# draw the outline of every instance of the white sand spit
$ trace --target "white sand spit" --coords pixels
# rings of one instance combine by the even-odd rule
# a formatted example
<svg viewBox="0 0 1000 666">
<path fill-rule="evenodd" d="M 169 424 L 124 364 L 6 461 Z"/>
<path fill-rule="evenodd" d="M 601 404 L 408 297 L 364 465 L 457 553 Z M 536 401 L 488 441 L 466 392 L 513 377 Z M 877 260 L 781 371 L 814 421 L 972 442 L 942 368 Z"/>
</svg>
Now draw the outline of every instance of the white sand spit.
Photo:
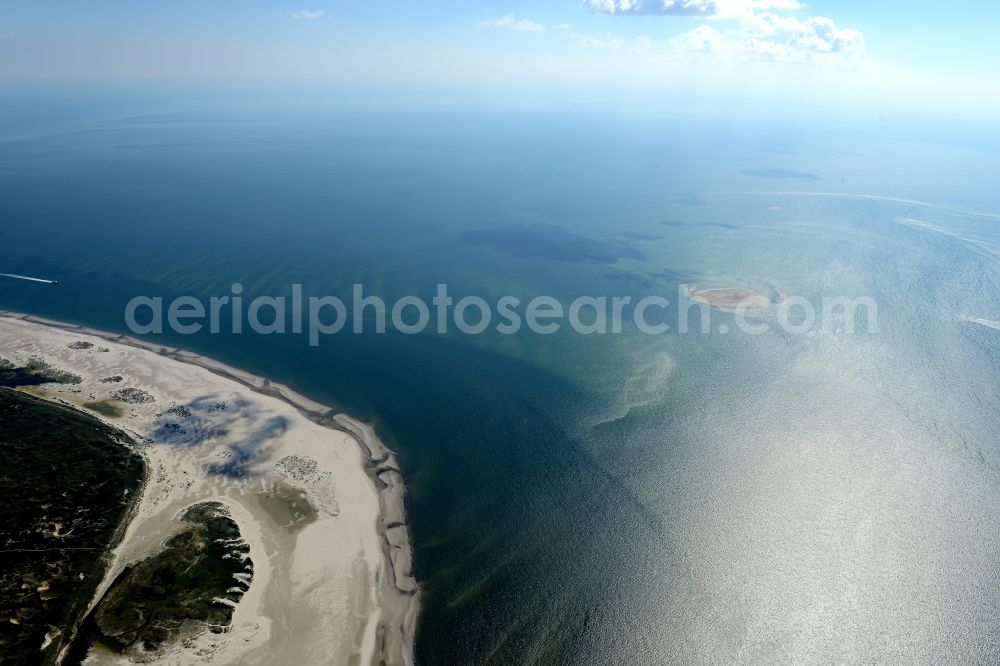
<svg viewBox="0 0 1000 666">
<path fill-rule="evenodd" d="M 56 368 L 81 376 L 82 383 L 73 385 L 48 384 L 30 389 L 37 395 L 82 409 L 131 435 L 147 463 L 147 479 L 138 506 L 96 596 L 97 600 L 127 564 L 152 554 L 180 527 L 177 518 L 190 505 L 211 500 L 225 504 L 249 547 L 254 572 L 247 592 L 236 606 L 230 631 L 218 635 L 207 631 L 158 657 L 160 663 L 267 664 L 412 664 L 412 645 L 419 593 L 411 572 L 411 552 L 403 505 L 403 486 L 394 454 L 379 440 L 372 427 L 331 410 L 284 387 L 193 353 L 17 313 L 0 311 L 0 356 L 18 364 L 38 356 Z M 94 650 L 87 663 L 122 663 L 122 656 Z M 108 404 L 121 411 L 121 417 L 109 416 Z"/>
</svg>

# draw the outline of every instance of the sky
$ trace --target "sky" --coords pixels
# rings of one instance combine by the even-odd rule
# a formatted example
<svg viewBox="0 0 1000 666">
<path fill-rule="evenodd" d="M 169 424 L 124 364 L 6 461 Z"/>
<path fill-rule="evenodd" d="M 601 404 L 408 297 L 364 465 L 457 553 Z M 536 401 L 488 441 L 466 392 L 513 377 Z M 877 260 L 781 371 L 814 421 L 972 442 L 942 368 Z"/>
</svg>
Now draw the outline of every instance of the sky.
<svg viewBox="0 0 1000 666">
<path fill-rule="evenodd" d="M 1000 3 L 978 0 L 961 3 L 848 0 L 528 0 L 480 2 L 465 0 L 412 1 L 396 0 L 173 0 L 162 2 L 39 0 L 16 2 L 0 0 L 0 79 L 191 79 L 311 81 L 366 91 L 442 90 L 454 95 L 495 94 L 511 100 L 615 98 L 706 106 L 801 105 L 831 109 L 911 109 L 990 117 L 1000 111 L 1000 94 L 994 90 L 1000 63 L 1000 40 L 995 39 Z"/>
</svg>

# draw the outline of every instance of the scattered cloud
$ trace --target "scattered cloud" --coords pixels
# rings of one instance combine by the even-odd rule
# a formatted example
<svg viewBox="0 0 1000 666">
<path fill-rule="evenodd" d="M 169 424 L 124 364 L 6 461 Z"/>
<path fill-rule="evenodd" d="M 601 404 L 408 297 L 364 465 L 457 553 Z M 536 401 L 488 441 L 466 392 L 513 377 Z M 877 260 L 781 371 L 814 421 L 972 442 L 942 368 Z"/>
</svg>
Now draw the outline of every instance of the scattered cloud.
<svg viewBox="0 0 1000 666">
<path fill-rule="evenodd" d="M 635 14 L 714 17 L 737 17 L 747 15 L 757 11 L 774 10 L 796 10 L 805 7 L 799 0 L 583 0 L 583 5 L 595 12 L 613 14 Z"/>
<path fill-rule="evenodd" d="M 542 25 L 526 19 L 516 19 L 511 13 L 499 19 L 482 21 L 477 24 L 477 27 L 483 28 L 507 29 L 519 32 L 537 32 L 544 29 Z"/>
<path fill-rule="evenodd" d="M 839 27 L 833 19 L 821 16 L 802 18 L 784 12 L 793 12 L 806 7 L 800 0 L 583 0 L 583 5 L 596 12 L 621 15 L 630 14 L 700 17 L 707 21 L 669 41 L 677 52 L 754 61 L 809 62 L 827 61 L 850 62 L 859 60 L 865 49 L 864 36 L 859 30 Z M 588 48 L 608 45 L 608 39 L 577 37 Z M 638 52 L 648 51 L 653 44 L 644 41 L 634 45 L 631 50 Z"/>
<path fill-rule="evenodd" d="M 806 6 L 798 0 L 716 0 L 716 10 L 714 18 L 723 19 L 739 19 L 751 16 L 757 12 L 770 10 L 791 11 L 802 9 Z"/>
<path fill-rule="evenodd" d="M 770 13 L 755 15 L 744 24 L 753 36 L 774 42 L 787 44 L 792 49 L 822 53 L 847 53 L 852 54 L 861 53 L 865 46 L 863 35 L 860 31 L 848 28 L 839 28 L 832 19 L 824 17 L 814 17 L 803 20 L 790 16 L 781 16 Z"/>
<path fill-rule="evenodd" d="M 301 9 L 293 12 L 290 16 L 294 19 L 303 20 L 315 20 L 325 16 L 325 10 L 321 9 Z"/>
<path fill-rule="evenodd" d="M 715 53 L 728 49 L 729 43 L 720 31 L 707 24 L 702 24 L 689 31 L 671 39 L 671 45 L 681 51 Z"/>
<path fill-rule="evenodd" d="M 825 17 L 814 17 L 802 20 L 795 17 L 767 13 L 753 15 L 742 21 L 736 29 L 720 30 L 705 23 L 672 39 L 671 46 L 680 51 L 738 58 L 748 60 L 770 60 L 784 62 L 811 62 L 834 59 L 847 61 L 859 58 L 865 50 L 864 35 L 858 30 L 838 27 L 833 20 Z"/>
<path fill-rule="evenodd" d="M 583 5 L 597 12 L 613 14 L 651 14 L 708 16 L 717 13 L 717 0 L 584 0 Z"/>
</svg>

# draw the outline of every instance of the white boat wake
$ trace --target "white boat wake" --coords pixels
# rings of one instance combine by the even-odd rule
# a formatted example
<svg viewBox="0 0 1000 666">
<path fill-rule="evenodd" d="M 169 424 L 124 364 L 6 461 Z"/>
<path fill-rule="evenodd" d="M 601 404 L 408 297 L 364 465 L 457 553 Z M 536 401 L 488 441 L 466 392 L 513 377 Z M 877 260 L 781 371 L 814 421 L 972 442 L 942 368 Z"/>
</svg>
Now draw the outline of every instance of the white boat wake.
<svg viewBox="0 0 1000 666">
<path fill-rule="evenodd" d="M 29 281 L 50 284 L 55 284 L 59 281 L 14 274 L 0 273 L 0 277 L 5 277 Z"/>
</svg>

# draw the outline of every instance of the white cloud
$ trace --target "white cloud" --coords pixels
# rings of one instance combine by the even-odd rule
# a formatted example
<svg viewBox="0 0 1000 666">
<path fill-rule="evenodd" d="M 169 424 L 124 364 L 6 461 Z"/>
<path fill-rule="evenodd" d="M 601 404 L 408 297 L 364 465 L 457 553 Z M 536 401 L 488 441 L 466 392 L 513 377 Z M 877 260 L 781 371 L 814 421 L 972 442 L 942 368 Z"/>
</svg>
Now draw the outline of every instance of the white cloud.
<svg viewBox="0 0 1000 666">
<path fill-rule="evenodd" d="M 798 0 L 583 0 L 583 5 L 596 12 L 612 14 L 648 14 L 734 18 L 751 14 L 756 11 L 769 10 L 792 10 L 801 9 L 804 5 Z"/>
<path fill-rule="evenodd" d="M 321 9 L 301 9 L 292 13 L 291 16 L 293 19 L 306 20 L 315 20 L 325 16 L 325 10 Z"/>
<path fill-rule="evenodd" d="M 802 21 L 790 16 L 781 16 L 769 13 L 754 16 L 752 21 L 747 24 L 750 29 L 772 41 L 784 42 L 794 48 L 819 53 L 861 53 L 864 49 L 864 38 L 861 32 L 853 29 L 838 27 L 832 19 L 824 17 L 813 17 Z"/>
<path fill-rule="evenodd" d="M 499 19 L 494 20 L 482 21 L 476 26 L 483 28 L 507 29 L 520 32 L 535 32 L 543 30 L 542 25 L 526 19 L 517 20 L 514 16 L 509 14 Z"/>
<path fill-rule="evenodd" d="M 738 19 L 752 15 L 759 11 L 775 10 L 792 11 L 801 9 L 805 6 L 798 0 L 716 0 L 716 18 L 731 18 Z"/>
<path fill-rule="evenodd" d="M 764 13 L 752 15 L 743 19 L 737 29 L 719 30 L 705 23 L 671 40 L 671 46 L 680 51 L 711 54 L 748 60 L 769 60 L 785 62 L 813 62 L 835 60 L 845 63 L 858 58 L 864 53 L 865 45 L 863 34 L 857 30 L 838 27 L 832 19 L 824 17 L 812 17 L 804 20 L 791 16 Z"/>
<path fill-rule="evenodd" d="M 709 25 L 703 24 L 670 40 L 672 46 L 677 49 L 683 51 L 710 53 L 718 53 L 729 49 L 730 42 L 722 33 Z"/>
<path fill-rule="evenodd" d="M 805 5 L 799 0 L 583 0 L 583 5 L 594 11 L 611 14 L 649 14 L 701 17 L 710 21 L 672 39 L 671 44 L 676 51 L 753 60 L 770 60 L 788 62 L 816 62 L 822 60 L 848 62 L 859 60 L 865 49 L 864 35 L 858 30 L 840 27 L 831 19 L 823 16 L 804 18 L 783 12 L 802 10 Z M 609 40 L 597 38 L 580 39 L 588 48 L 607 47 Z M 638 44 L 631 49 L 638 52 L 648 50 L 648 45 Z"/>
<path fill-rule="evenodd" d="M 678 15 L 698 15 L 705 16 L 715 14 L 717 10 L 717 0 L 584 0 L 583 5 L 597 12 L 615 14 L 655 14 Z"/>
</svg>

